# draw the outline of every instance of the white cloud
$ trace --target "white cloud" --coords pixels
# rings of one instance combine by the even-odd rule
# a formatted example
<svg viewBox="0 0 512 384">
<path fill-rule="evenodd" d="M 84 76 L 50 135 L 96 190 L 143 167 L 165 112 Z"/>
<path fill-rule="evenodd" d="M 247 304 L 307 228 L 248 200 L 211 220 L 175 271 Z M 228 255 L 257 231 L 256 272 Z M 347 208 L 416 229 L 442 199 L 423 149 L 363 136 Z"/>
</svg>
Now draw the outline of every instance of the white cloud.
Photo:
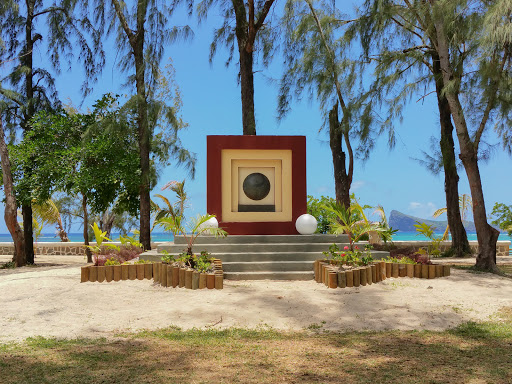
<svg viewBox="0 0 512 384">
<path fill-rule="evenodd" d="M 324 193 L 329 192 L 329 188 L 326 186 L 319 186 L 314 189 L 314 194 L 317 195 L 326 194 Z"/>
<path fill-rule="evenodd" d="M 408 210 L 407 214 L 418 217 L 426 219 L 433 219 L 433 213 L 438 209 L 435 203 L 429 202 L 425 203 L 417 202 L 410 202 L 408 206 Z"/>
<path fill-rule="evenodd" d="M 366 185 L 365 181 L 361 180 L 357 180 L 352 182 L 350 190 L 352 192 L 354 192 L 360 189 Z"/>
</svg>

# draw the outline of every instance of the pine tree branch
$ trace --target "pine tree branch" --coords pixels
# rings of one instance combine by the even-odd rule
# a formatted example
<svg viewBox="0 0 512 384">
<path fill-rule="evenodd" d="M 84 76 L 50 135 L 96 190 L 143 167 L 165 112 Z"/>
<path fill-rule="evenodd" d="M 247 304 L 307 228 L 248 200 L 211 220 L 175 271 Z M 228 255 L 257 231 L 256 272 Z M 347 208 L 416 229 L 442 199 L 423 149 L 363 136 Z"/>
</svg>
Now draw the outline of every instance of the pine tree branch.
<svg viewBox="0 0 512 384">
<path fill-rule="evenodd" d="M 416 102 L 418 102 L 423 99 L 427 97 L 429 95 L 433 93 L 436 93 L 435 89 L 434 91 L 432 91 L 426 94 L 419 98 Z"/>
<path fill-rule="evenodd" d="M 423 20 L 420 16 L 416 11 L 412 5 L 409 0 L 404 0 L 408 7 L 413 13 L 415 15 L 416 19 L 424 31 L 427 31 L 428 29 Z"/>
<path fill-rule="evenodd" d="M 257 31 L 262 27 L 263 23 L 269 12 L 271 7 L 273 4 L 275 0 L 267 0 L 264 5 L 258 20 L 255 25 L 255 30 Z"/>
<path fill-rule="evenodd" d="M 490 115 L 491 110 L 494 108 L 494 104 L 496 99 L 497 90 L 499 85 L 499 81 L 497 79 L 503 71 L 506 63 L 509 57 L 509 52 L 505 50 L 505 52 L 500 65 L 500 71 L 496 75 L 496 77 L 493 81 L 492 87 L 490 91 L 489 99 L 480 123 L 475 135 L 474 143 L 476 151 L 478 151 L 478 147 L 483 133 L 488 120 Z"/>
<path fill-rule="evenodd" d="M 8 99 L 18 104 L 18 106 L 22 107 L 25 105 L 17 99 L 12 96 L 2 88 L 0 88 L 0 94 L 7 98 Z"/>
<path fill-rule="evenodd" d="M 337 94 L 344 116 L 348 116 L 348 111 L 341 92 L 341 87 L 338 79 L 338 75 L 336 70 L 335 59 L 334 53 L 328 44 L 322 27 L 315 10 L 312 5 L 310 0 L 305 0 L 308 5 L 319 30 L 320 36 L 321 34 L 322 41 L 331 59 L 333 80 L 334 80 Z M 345 125 L 349 123 L 343 119 L 341 121 L 345 121 Z"/>
<path fill-rule="evenodd" d="M 402 50 L 403 53 L 407 53 L 416 50 L 420 50 L 425 49 L 430 50 L 433 48 L 427 45 L 419 45 L 414 47 L 413 47 Z"/>
<path fill-rule="evenodd" d="M 120 5 L 119 0 L 112 0 L 112 4 L 113 4 L 117 15 L 123 29 L 127 35 L 131 45 L 133 46 L 135 42 L 134 39 L 135 36 L 133 32 L 130 28 Z"/>
<path fill-rule="evenodd" d="M 398 25 L 404 29 L 415 35 L 422 41 L 423 41 L 423 37 L 418 33 L 412 29 L 411 29 L 407 27 L 402 23 L 398 21 L 395 17 L 391 17 L 391 21 L 392 20 Z"/>
<path fill-rule="evenodd" d="M 33 15 L 32 18 L 35 18 L 41 15 L 57 11 L 63 12 L 66 16 L 70 17 L 69 16 L 67 9 L 60 7 L 50 7 Z"/>
</svg>

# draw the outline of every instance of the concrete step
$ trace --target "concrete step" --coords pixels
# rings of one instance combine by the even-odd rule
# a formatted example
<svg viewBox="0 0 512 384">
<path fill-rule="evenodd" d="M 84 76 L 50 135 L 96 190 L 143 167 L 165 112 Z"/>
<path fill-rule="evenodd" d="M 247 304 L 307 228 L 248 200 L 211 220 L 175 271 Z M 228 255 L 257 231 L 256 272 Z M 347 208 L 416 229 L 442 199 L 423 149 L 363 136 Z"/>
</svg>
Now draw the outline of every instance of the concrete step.
<svg viewBox="0 0 512 384">
<path fill-rule="evenodd" d="M 231 272 L 279 272 L 302 271 L 309 272 L 313 271 L 313 261 L 262 261 L 258 262 L 222 262 L 223 269 L 226 273 Z"/>
<path fill-rule="evenodd" d="M 312 235 L 229 235 L 223 238 L 215 238 L 214 236 L 204 235 L 198 236 L 194 244 L 208 244 L 212 243 L 223 244 L 233 244 L 256 243 L 328 243 L 332 244 L 333 242 L 340 243 L 348 243 L 348 235 L 314 234 Z M 175 244 L 186 244 L 186 239 L 182 236 L 175 236 L 174 241 Z"/>
<path fill-rule="evenodd" d="M 224 273 L 224 278 L 228 280 L 314 280 L 314 272 L 293 271 L 291 272 L 234 272 Z"/>
<path fill-rule="evenodd" d="M 321 253 L 329 250 L 329 246 L 333 243 L 253 243 L 231 244 L 209 244 L 198 244 L 194 246 L 194 250 L 196 253 L 205 250 L 211 253 L 239 253 L 246 252 L 250 253 L 263 252 L 314 252 Z M 162 243 L 157 248 L 159 252 L 165 251 L 173 254 L 183 252 L 185 248 L 185 244 Z M 337 243 L 340 249 L 349 244 Z"/>
<path fill-rule="evenodd" d="M 212 257 L 218 258 L 225 262 L 254 262 L 277 261 L 312 261 L 326 257 L 320 252 L 245 252 L 241 253 L 237 252 L 215 253 L 211 253 Z M 383 251 L 372 251 L 372 257 L 376 260 L 378 260 L 389 256 L 389 252 Z M 151 261 L 159 261 L 162 254 L 161 252 L 158 257 L 152 257 L 156 254 L 154 250 L 146 252 L 141 255 L 142 258 L 151 257 Z M 170 252 L 168 253 L 177 256 L 179 253 Z"/>
<path fill-rule="evenodd" d="M 323 257 L 322 252 L 275 252 L 239 253 L 232 253 L 212 254 L 213 257 L 221 259 L 223 263 L 228 262 L 261 262 L 284 261 L 313 261 Z"/>
</svg>

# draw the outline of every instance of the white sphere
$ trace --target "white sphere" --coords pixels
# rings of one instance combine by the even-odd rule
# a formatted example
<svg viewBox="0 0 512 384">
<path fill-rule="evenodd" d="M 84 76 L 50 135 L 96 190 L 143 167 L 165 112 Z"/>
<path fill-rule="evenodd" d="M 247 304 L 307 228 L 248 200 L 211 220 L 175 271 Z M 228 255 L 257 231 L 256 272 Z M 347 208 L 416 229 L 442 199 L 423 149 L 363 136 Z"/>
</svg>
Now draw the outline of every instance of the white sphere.
<svg viewBox="0 0 512 384">
<path fill-rule="evenodd" d="M 298 232 L 303 235 L 308 235 L 312 234 L 316 231 L 317 227 L 317 221 L 315 217 L 309 214 L 303 214 L 297 218 L 296 223 L 295 225 Z"/>
<path fill-rule="evenodd" d="M 208 228 L 218 228 L 218 220 L 214 217 L 212 217 L 200 225 L 199 230 L 200 231 L 201 231 Z M 211 234 L 211 232 L 207 230 L 202 234 Z"/>
</svg>

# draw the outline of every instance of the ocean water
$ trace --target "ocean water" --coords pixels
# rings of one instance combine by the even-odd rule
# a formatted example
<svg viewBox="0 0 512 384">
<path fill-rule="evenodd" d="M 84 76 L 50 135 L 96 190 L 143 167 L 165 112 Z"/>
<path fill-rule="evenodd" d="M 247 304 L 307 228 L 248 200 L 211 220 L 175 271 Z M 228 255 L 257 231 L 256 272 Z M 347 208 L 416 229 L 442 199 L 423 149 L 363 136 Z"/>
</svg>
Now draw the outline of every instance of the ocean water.
<svg viewBox="0 0 512 384">
<path fill-rule="evenodd" d="M 424 241 L 428 240 L 428 238 L 416 232 L 397 232 L 393 237 L 393 241 Z M 507 233 L 500 233 L 498 240 L 507 240 L 511 241 L 512 237 L 508 236 Z M 477 241 L 477 237 L 476 233 L 467 233 L 468 241 Z M 434 236 L 437 237 L 443 237 L 443 232 L 440 233 L 435 233 Z M 449 236 L 448 240 L 451 240 L 451 236 Z"/>
<path fill-rule="evenodd" d="M 393 241 L 423 241 L 428 240 L 425 236 L 419 235 L 415 232 L 397 232 L 393 237 Z M 172 233 L 152 232 L 152 242 L 168 242 L 173 240 L 173 236 Z M 60 238 L 53 234 L 43 234 L 39 237 L 38 242 L 59 242 Z M 79 233 L 68 234 L 70 241 L 77 242 L 83 242 L 83 234 Z M 0 242 L 12 242 L 11 234 L 0 234 Z M 498 240 L 512 240 L 512 238 L 505 233 L 501 233 Z M 469 241 L 477 241 L 476 233 L 468 233 L 467 235 Z M 110 238 L 114 241 L 118 241 L 119 237 L 119 234 L 113 234 Z M 436 233 L 435 236 L 441 237 L 444 233 Z"/>
<path fill-rule="evenodd" d="M 152 242 L 165 242 L 172 241 L 173 237 L 172 233 L 152 233 Z M 42 234 L 37 241 L 40 242 L 60 242 L 60 238 L 54 234 Z M 71 233 L 67 235 L 71 242 L 83 242 L 83 233 Z M 0 234 L 0 242 L 12 242 L 12 237 L 8 234 Z M 119 241 L 119 233 L 115 233 L 111 235 L 111 240 L 115 241 Z"/>
</svg>

